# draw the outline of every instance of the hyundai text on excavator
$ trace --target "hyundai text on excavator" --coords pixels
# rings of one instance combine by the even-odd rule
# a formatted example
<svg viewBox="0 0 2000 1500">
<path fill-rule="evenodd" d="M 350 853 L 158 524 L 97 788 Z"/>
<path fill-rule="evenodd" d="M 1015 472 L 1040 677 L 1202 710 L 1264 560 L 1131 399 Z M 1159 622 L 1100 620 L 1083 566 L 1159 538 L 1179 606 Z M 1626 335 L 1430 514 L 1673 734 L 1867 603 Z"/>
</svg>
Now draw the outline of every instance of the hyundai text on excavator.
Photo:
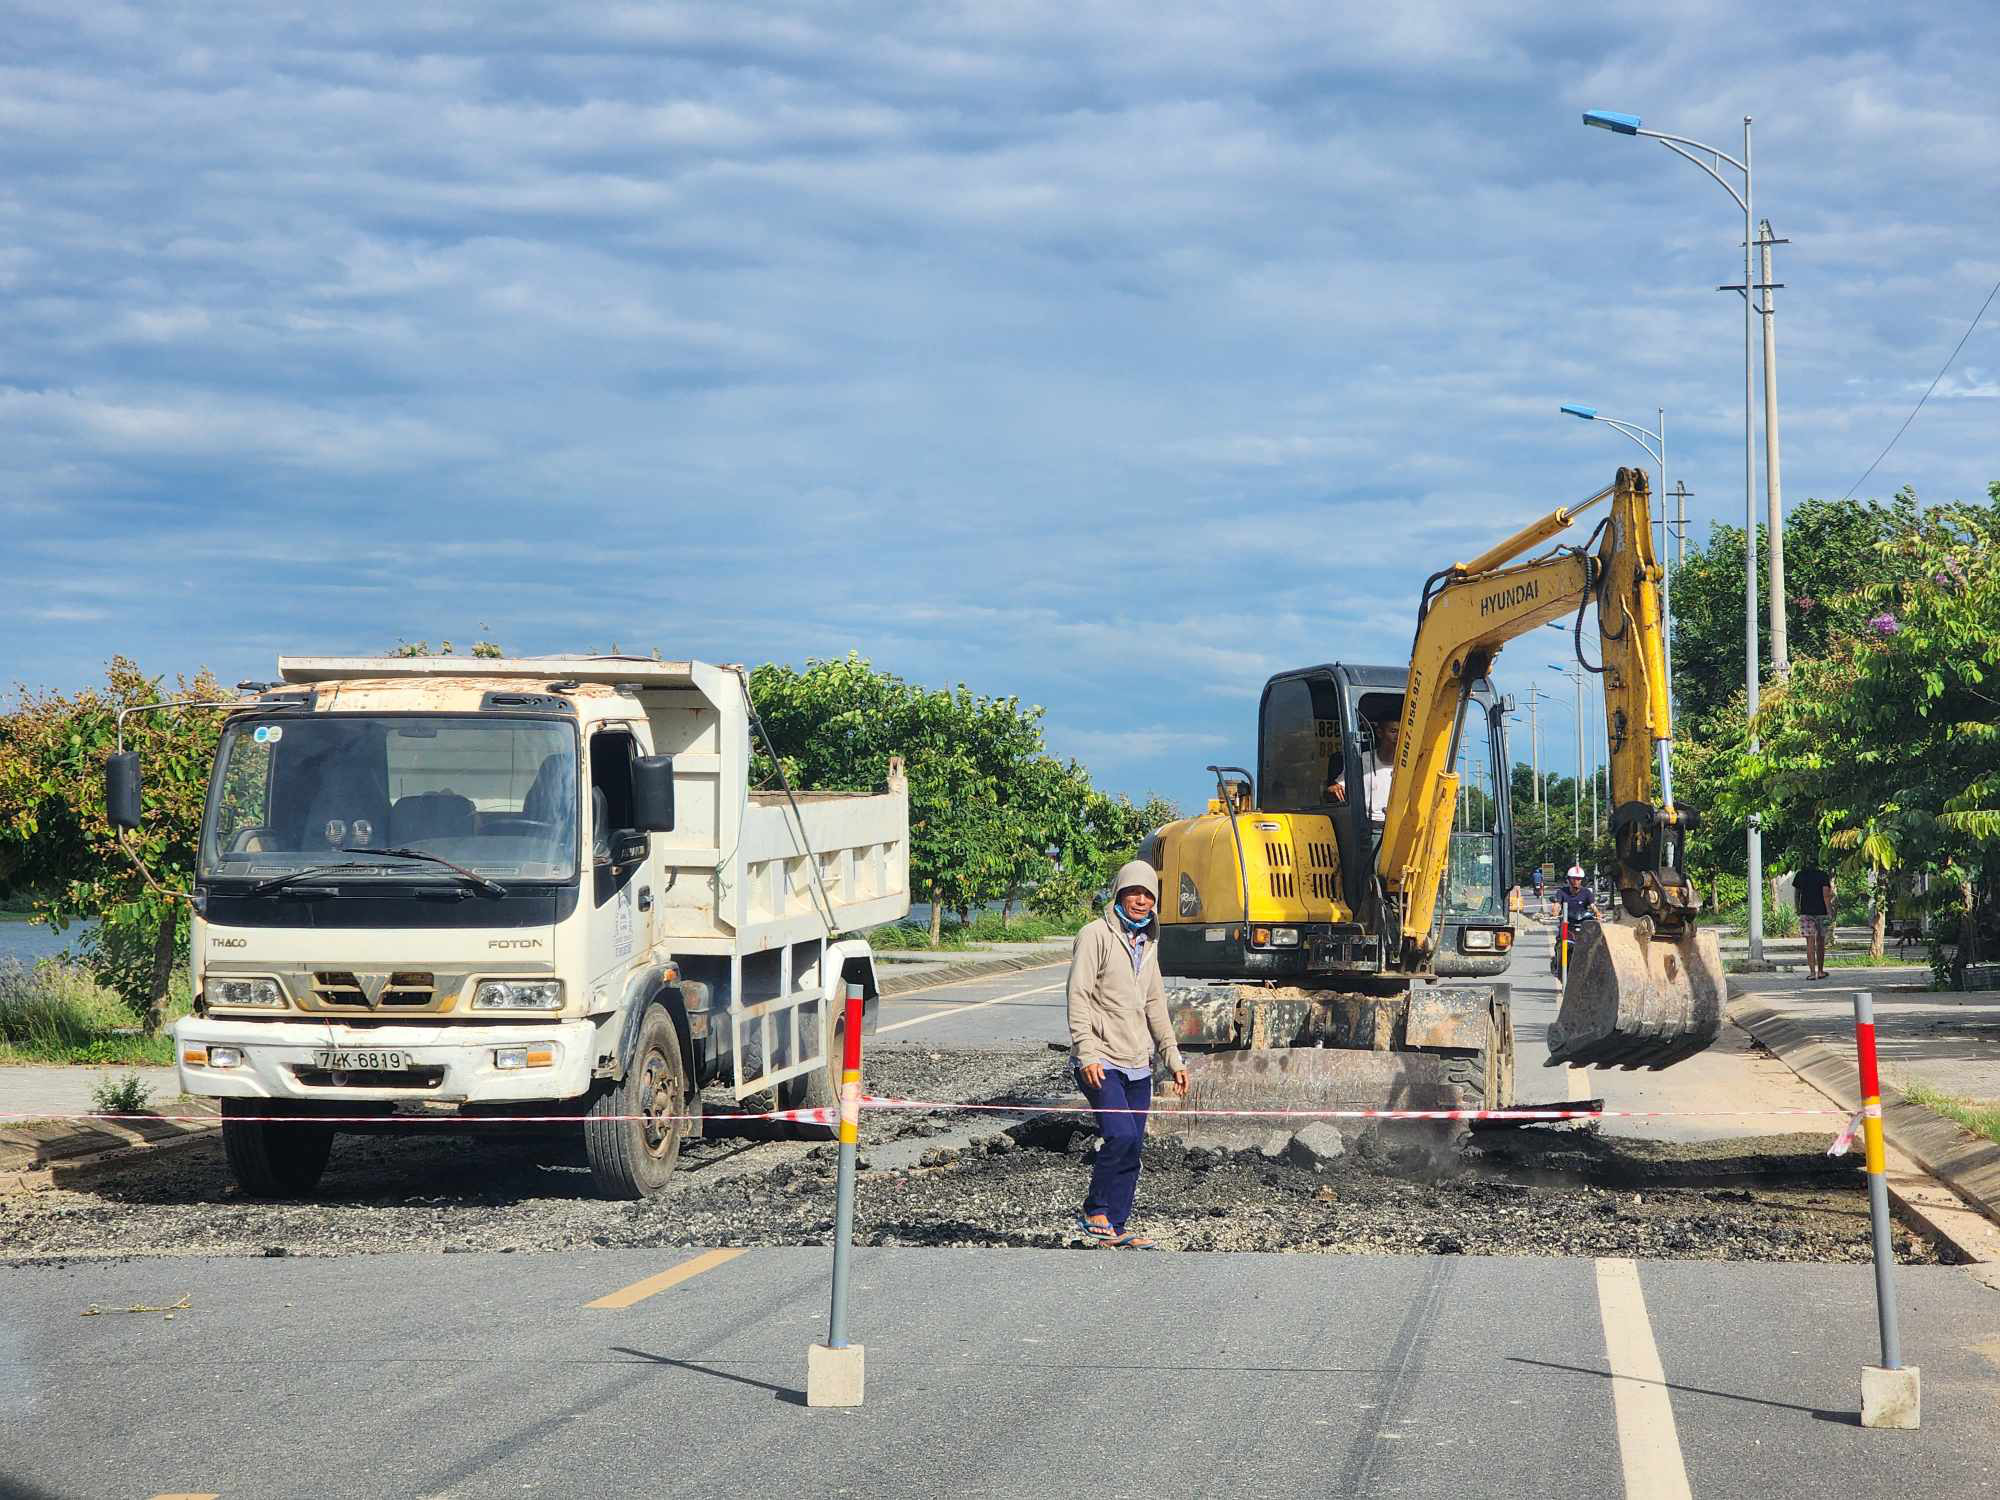
<svg viewBox="0 0 2000 1500">
<path fill-rule="evenodd" d="M 1665 658 L 1646 474 L 1620 468 L 1613 485 L 1576 506 L 1559 508 L 1470 561 L 1444 568 L 1425 582 L 1408 669 L 1336 664 L 1281 673 L 1266 684 L 1260 711 L 1257 773 L 1221 766 L 1207 813 L 1160 828 L 1141 852 L 1161 871 L 1161 958 L 1175 1030 L 1191 1061 L 1192 1086 L 1180 1109 L 1506 1108 L 1512 1105 L 1514 1048 L 1508 986 L 1439 983 L 1440 979 L 1502 969 L 1514 936 L 1504 904 L 1481 886 L 1508 883 L 1505 742 L 1488 674 L 1506 641 L 1573 614 L 1577 658 L 1603 681 L 1621 922 L 1589 923 L 1578 938 L 1548 1041 L 1550 1063 L 1659 1069 L 1705 1048 L 1719 1032 L 1724 986 L 1716 935 L 1697 926 L 1699 899 L 1684 870 L 1683 838 L 1695 815 L 1674 802 Z M 1464 834 L 1459 772 L 1468 724 L 1488 748 L 1480 841 Z M 1378 758 L 1370 726 L 1392 716 L 1399 723 L 1382 822 L 1371 821 L 1367 783 Z M 1605 500 L 1611 507 L 1584 544 L 1544 546 Z M 1594 603 L 1604 661 L 1583 661 L 1582 621 Z"/>
</svg>

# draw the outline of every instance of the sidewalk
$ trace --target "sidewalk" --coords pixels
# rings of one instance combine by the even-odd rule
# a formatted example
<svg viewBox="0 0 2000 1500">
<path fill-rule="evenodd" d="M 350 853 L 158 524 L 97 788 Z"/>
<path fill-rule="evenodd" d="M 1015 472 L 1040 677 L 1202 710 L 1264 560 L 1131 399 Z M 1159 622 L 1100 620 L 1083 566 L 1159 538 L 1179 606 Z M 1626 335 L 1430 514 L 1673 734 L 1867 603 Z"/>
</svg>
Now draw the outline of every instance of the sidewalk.
<svg viewBox="0 0 2000 1500">
<path fill-rule="evenodd" d="M 1996 1221 L 2000 1221 L 2000 1146 L 1904 1099 L 1899 1085 L 1919 1084 L 1978 1103 L 2000 1102 L 2000 991 L 1930 992 L 1928 966 L 1921 963 L 1876 969 L 1833 970 L 1827 980 L 1812 981 L 1791 973 L 1731 975 L 1729 1016 L 1815 1087 L 1850 1110 L 1859 1107 L 1853 1012 L 1854 993 L 1864 989 L 1873 996 L 1887 1140 Z"/>
<path fill-rule="evenodd" d="M 138 1150 L 147 1150 L 206 1135 L 214 1125 L 158 1120 L 99 1121 L 87 1125 L 54 1118 L 31 1118 L 28 1122 L 0 1121 L 0 1193 L 49 1186 L 57 1173 Z M 0 1066 L 0 1113 L 52 1117 L 99 1112 L 92 1093 L 99 1085 L 136 1075 L 150 1091 L 147 1109 L 168 1115 L 215 1114 L 212 1103 L 181 1098 L 176 1069 L 111 1066 Z"/>
</svg>

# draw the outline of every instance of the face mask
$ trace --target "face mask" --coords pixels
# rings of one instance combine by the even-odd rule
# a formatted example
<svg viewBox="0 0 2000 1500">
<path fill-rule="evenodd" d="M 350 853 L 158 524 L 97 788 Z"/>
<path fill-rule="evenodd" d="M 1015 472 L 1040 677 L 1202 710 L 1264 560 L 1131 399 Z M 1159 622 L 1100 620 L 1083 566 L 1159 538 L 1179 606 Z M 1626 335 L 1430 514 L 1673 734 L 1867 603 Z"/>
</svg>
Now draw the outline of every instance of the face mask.
<svg viewBox="0 0 2000 1500">
<path fill-rule="evenodd" d="M 1142 919 L 1134 919 L 1125 909 L 1122 902 L 1114 903 L 1114 909 L 1126 931 L 1135 932 L 1144 928 L 1152 922 L 1152 912 Z"/>
</svg>

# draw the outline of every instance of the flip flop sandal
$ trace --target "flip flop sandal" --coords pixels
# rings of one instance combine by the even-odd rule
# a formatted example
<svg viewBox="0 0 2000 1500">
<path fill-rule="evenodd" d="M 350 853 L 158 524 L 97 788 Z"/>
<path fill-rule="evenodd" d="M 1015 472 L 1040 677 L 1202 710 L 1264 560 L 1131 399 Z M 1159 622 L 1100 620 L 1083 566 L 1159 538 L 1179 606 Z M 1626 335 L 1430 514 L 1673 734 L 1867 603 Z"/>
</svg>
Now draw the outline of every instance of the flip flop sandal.
<svg viewBox="0 0 2000 1500">
<path fill-rule="evenodd" d="M 1137 1250 L 1158 1250 L 1158 1245 L 1149 1238 L 1136 1232 L 1120 1232 L 1110 1242 L 1114 1248 Z"/>
<path fill-rule="evenodd" d="M 1079 1214 L 1075 1221 L 1078 1228 L 1089 1238 L 1100 1243 L 1111 1245 L 1119 1243 L 1118 1232 L 1108 1224 L 1098 1224 Z"/>
</svg>

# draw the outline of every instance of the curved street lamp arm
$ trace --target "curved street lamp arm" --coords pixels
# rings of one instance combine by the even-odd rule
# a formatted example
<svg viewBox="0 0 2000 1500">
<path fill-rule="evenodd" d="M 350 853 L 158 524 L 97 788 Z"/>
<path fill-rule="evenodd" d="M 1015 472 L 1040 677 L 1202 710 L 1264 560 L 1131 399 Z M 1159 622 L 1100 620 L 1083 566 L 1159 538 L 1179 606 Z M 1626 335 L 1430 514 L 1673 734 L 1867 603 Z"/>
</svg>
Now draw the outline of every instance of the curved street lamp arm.
<svg viewBox="0 0 2000 1500">
<path fill-rule="evenodd" d="M 1647 429 L 1616 419 L 1606 418 L 1600 416 L 1597 420 L 1618 430 L 1639 445 L 1657 464 L 1661 462 L 1661 455 L 1653 446 L 1645 441 L 1646 438 L 1658 439 L 1658 435 Z"/>
<path fill-rule="evenodd" d="M 1633 132 L 1637 135 L 1658 140 L 1674 149 L 1678 146 L 1686 146 L 1706 153 L 1728 163 L 1739 171 L 1746 171 L 1744 164 L 1728 154 L 1700 141 L 1647 129 L 1641 129 Z"/>
<path fill-rule="evenodd" d="M 1749 206 L 1744 197 L 1735 187 L 1712 168 L 1708 163 L 1664 137 L 1657 137 L 1669 150 L 1691 162 L 1721 185 L 1745 214 L 1750 212 Z M 1733 159 L 1725 156 L 1724 159 L 1740 167 Z M 1716 152 L 1717 157 L 1724 154 Z M 1705 151 L 1711 148 L 1701 147 Z"/>
</svg>

